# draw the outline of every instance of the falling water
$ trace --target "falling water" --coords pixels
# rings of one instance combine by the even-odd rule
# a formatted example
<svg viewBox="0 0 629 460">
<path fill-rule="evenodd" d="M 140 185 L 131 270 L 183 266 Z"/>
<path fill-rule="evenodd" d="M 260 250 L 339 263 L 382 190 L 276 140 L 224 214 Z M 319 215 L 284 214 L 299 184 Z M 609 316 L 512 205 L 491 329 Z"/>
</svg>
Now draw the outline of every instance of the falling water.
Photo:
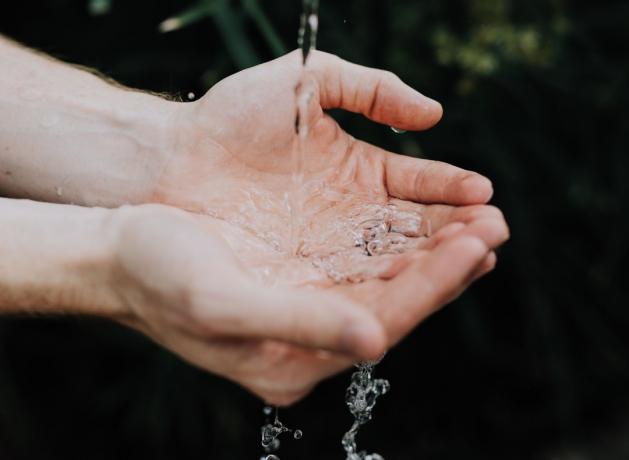
<svg viewBox="0 0 629 460">
<path fill-rule="evenodd" d="M 356 442 L 356 436 L 361 426 L 368 422 L 372 417 L 372 411 L 377 401 L 378 397 L 388 392 L 390 388 L 389 382 L 384 379 L 373 379 L 373 373 L 376 363 L 374 362 L 364 362 L 357 365 L 358 370 L 352 374 L 351 382 L 346 392 L 346 405 L 355 419 L 349 431 L 343 436 L 342 443 L 347 455 L 346 460 L 384 460 L 383 457 L 376 453 L 368 454 L 364 451 L 359 451 Z"/>
<path fill-rule="evenodd" d="M 265 452 L 265 453 L 260 460 L 279 460 L 279 457 L 274 453 L 279 450 L 280 444 L 280 436 L 285 433 L 293 433 L 293 439 L 301 439 L 303 436 L 303 432 L 298 429 L 293 430 L 283 425 L 279 418 L 279 409 L 266 406 L 263 411 L 267 419 L 261 430 L 261 444 Z M 270 421 L 269 417 L 274 413 L 273 421 Z"/>
<path fill-rule="evenodd" d="M 309 109 L 316 90 L 315 84 L 308 74 L 308 57 L 316 47 L 318 27 L 318 12 L 319 0 L 304 0 L 298 39 L 298 44 L 302 54 L 302 72 L 295 90 L 296 100 L 296 112 L 295 127 L 298 144 L 294 154 L 290 207 L 291 217 L 291 253 L 296 256 L 300 245 L 299 229 L 302 200 L 299 194 L 303 187 L 304 167 L 309 129 Z M 344 435 L 342 443 L 347 455 L 347 460 L 383 460 L 379 454 L 367 454 L 363 451 L 358 451 L 355 438 L 360 427 L 372 418 L 371 413 L 378 397 L 388 391 L 390 387 L 388 381 L 371 377 L 376 363 L 358 363 L 358 370 L 354 373 L 346 394 L 346 403 L 354 418 L 354 422 L 350 430 Z M 376 212 L 371 218 L 358 223 L 350 232 L 354 235 L 354 248 L 361 248 L 365 255 L 370 256 L 399 253 L 406 250 L 407 239 L 402 232 L 391 232 L 392 214 L 398 212 L 395 206 L 386 206 L 376 205 Z M 319 265 L 329 276 L 337 281 L 346 280 L 348 276 L 347 268 L 339 270 L 332 260 L 319 260 Z M 267 435 L 267 443 L 277 441 L 277 436 L 287 430 L 276 418 L 275 424 L 267 424 L 263 430 L 263 446 Z M 411 227 L 415 226 L 417 234 L 421 225 L 421 217 L 411 215 Z M 393 128 L 396 133 L 403 132 Z M 356 279 L 352 281 L 363 281 Z"/>
<path fill-rule="evenodd" d="M 298 45 L 302 53 L 303 65 L 305 66 L 309 55 L 312 50 L 316 49 L 318 26 L 318 16 L 319 0 L 303 0 L 303 9 L 300 23 L 300 27 L 298 37 Z"/>
<path fill-rule="evenodd" d="M 301 192 L 304 175 L 304 167 L 309 129 L 309 108 L 315 94 L 316 89 L 314 79 L 308 75 L 307 67 L 309 55 L 316 47 L 318 28 L 318 14 L 319 0 L 303 0 L 303 8 L 298 36 L 298 45 L 302 56 L 302 68 L 300 78 L 295 88 L 296 108 L 295 128 L 297 139 L 297 146 L 293 151 L 293 167 L 291 181 L 291 190 L 289 195 L 290 217 L 290 255 L 297 255 L 300 237 L 300 217 L 302 213 L 302 204 L 303 198 Z"/>
<path fill-rule="evenodd" d="M 318 29 L 318 12 L 319 0 L 303 0 L 303 9 L 298 37 L 298 44 L 302 54 L 302 70 L 300 79 L 295 89 L 296 106 L 295 130 L 297 138 L 297 148 L 293 150 L 293 166 L 289 198 L 290 214 L 290 255 L 296 255 L 299 245 L 299 237 L 300 217 L 302 205 L 300 193 L 304 175 L 303 166 L 309 129 L 308 109 L 315 93 L 314 82 L 307 76 L 307 63 L 310 52 L 316 48 L 316 40 Z M 262 438 L 261 443 L 267 455 L 262 457 L 261 460 L 280 460 L 275 454 L 280 446 L 279 436 L 287 432 L 292 432 L 295 439 L 300 439 L 304 436 L 301 430 L 292 430 L 283 425 L 279 419 L 277 407 L 275 409 L 275 415 L 272 423 L 268 420 L 262 428 Z M 265 407 L 264 412 L 266 416 L 270 416 L 273 411 L 271 407 Z"/>
</svg>

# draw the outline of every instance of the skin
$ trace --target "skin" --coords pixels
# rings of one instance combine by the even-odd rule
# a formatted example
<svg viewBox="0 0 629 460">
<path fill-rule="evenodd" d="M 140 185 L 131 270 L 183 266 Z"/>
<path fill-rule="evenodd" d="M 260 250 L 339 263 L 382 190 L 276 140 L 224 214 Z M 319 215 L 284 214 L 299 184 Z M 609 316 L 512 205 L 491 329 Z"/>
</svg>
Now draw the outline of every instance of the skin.
<svg viewBox="0 0 629 460">
<path fill-rule="evenodd" d="M 346 368 L 358 359 L 374 359 L 403 338 L 426 317 L 459 295 L 471 282 L 490 271 L 496 263 L 495 249 L 509 237 L 501 211 L 486 205 L 493 193 L 490 181 L 477 174 L 442 163 L 399 156 L 351 138 L 324 111 L 336 107 L 360 113 L 377 122 L 408 130 L 428 129 L 442 117 L 441 106 L 407 86 L 391 73 L 361 67 L 322 52 L 312 54 L 304 75 L 296 53 L 233 75 L 211 89 L 199 102 L 182 104 L 112 86 L 85 72 L 32 53 L 0 39 L 0 59 L 9 71 L 0 74 L 0 192 L 9 197 L 60 203 L 48 204 L 0 198 L 0 313 L 72 313 L 101 315 L 135 328 L 197 366 L 229 378 L 273 404 L 286 405 L 301 399 L 321 380 Z M 348 212 L 365 204 L 392 202 L 429 220 L 432 236 L 417 239 L 412 252 L 367 261 L 379 265 L 377 277 L 360 284 L 336 284 L 312 278 L 308 250 L 292 243 L 347 219 Z M 294 130 L 296 87 L 299 81 L 312 98 L 304 106 L 309 132 L 304 142 L 303 187 L 298 187 L 298 200 L 292 202 L 285 192 L 293 185 L 294 151 L 299 142 Z M 297 239 L 291 232 L 290 206 L 299 206 L 305 215 L 297 223 Z M 257 275 L 262 262 L 270 266 L 272 285 Z M 342 230 L 328 236 L 340 245 L 351 244 Z"/>
</svg>

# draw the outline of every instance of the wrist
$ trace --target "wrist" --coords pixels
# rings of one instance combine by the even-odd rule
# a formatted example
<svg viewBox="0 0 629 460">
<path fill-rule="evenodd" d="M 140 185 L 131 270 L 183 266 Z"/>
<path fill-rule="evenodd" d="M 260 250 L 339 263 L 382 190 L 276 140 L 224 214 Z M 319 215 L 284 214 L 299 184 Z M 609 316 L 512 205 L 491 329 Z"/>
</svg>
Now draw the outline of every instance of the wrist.
<svg viewBox="0 0 629 460">
<path fill-rule="evenodd" d="M 108 182 L 103 189 L 94 189 L 93 198 L 87 199 L 85 204 L 115 207 L 127 204 L 141 204 L 153 202 L 158 185 L 163 174 L 168 165 L 177 154 L 179 139 L 177 128 L 184 104 L 168 100 L 146 93 L 116 87 L 108 86 L 108 103 L 95 107 L 115 144 L 120 144 L 120 149 L 115 145 L 107 146 L 106 155 L 110 155 L 113 161 L 108 161 L 101 177 Z M 104 196 L 106 203 L 101 202 Z"/>
<path fill-rule="evenodd" d="M 206 213 L 209 203 L 208 196 L 220 189 L 221 181 L 226 178 L 225 148 L 215 140 L 216 132 L 224 131 L 225 126 L 213 122 L 211 113 L 205 100 L 176 104 L 172 107 L 168 122 L 168 143 L 171 147 L 168 154 L 164 155 L 157 180 L 153 182 L 152 193 L 146 203 L 164 204 L 197 213 Z"/>
<path fill-rule="evenodd" d="M 19 200 L 0 199 L 0 240 L 6 244 L 0 244 L 0 312 L 18 314 L 42 314 L 46 315 L 71 314 L 101 316 L 116 320 L 122 320 L 131 316 L 126 306 L 119 301 L 113 288 L 116 284 L 114 267 L 116 240 L 109 223 L 115 211 L 99 208 L 85 208 L 73 206 L 55 205 Z"/>
</svg>

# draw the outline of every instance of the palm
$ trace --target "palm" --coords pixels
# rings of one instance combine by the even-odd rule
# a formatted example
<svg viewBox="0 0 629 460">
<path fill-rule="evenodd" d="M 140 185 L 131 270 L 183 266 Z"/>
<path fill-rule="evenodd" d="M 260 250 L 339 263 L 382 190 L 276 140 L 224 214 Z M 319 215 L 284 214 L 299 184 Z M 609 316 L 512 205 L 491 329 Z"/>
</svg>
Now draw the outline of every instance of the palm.
<svg viewBox="0 0 629 460">
<path fill-rule="evenodd" d="M 280 59 L 242 72 L 219 83 L 200 101 L 184 119 L 183 151 L 164 172 L 160 197 L 161 201 L 193 211 L 212 215 L 255 237 L 275 251 L 272 256 L 291 254 L 310 255 L 331 249 L 348 248 L 353 245 L 352 232 L 357 224 L 374 217 L 365 204 L 386 204 L 390 195 L 397 195 L 386 187 L 389 154 L 365 143 L 356 141 L 341 129 L 332 118 L 324 114 L 323 108 L 337 105 L 330 99 L 344 97 L 331 94 L 323 74 L 330 56 L 316 54 L 306 79 L 314 94 L 308 115 L 310 133 L 303 146 L 303 153 L 297 154 L 298 139 L 294 129 L 296 112 L 295 87 L 303 72 L 297 54 L 293 54 Z M 426 113 L 421 120 L 413 120 L 411 128 L 435 123 L 440 113 Z M 298 180 L 294 179 L 297 155 L 301 158 L 303 177 Z M 378 104 L 369 102 L 370 117 L 378 118 Z M 409 124 L 394 113 L 391 120 L 399 126 Z M 387 106 L 384 96 L 371 92 L 370 97 L 383 99 L 380 105 Z M 422 112 L 427 99 L 423 98 L 414 112 Z M 351 97 L 357 106 L 349 109 L 360 110 L 360 97 Z M 397 174 L 394 166 L 391 173 Z"/>
<path fill-rule="evenodd" d="M 283 59 L 248 70 L 226 79 L 213 88 L 194 109 L 193 119 L 202 124 L 190 137 L 192 142 L 185 157 L 165 173 L 165 182 L 177 185 L 165 191 L 164 200 L 191 210 L 207 213 L 246 229 L 274 247 L 289 251 L 291 226 L 291 207 L 299 204 L 301 218 L 299 233 L 303 233 L 313 225 L 320 228 L 349 215 L 352 208 L 364 202 L 383 202 L 388 196 L 383 179 L 383 157 L 374 149 L 370 152 L 366 144 L 358 143 L 338 127 L 335 121 L 324 114 L 319 103 L 319 86 L 313 85 L 315 95 L 309 120 L 311 134 L 305 143 L 302 158 L 303 177 L 298 184 L 293 175 L 296 169 L 298 140 L 294 130 L 295 118 L 295 82 L 299 80 L 301 70 L 293 59 Z"/>
</svg>

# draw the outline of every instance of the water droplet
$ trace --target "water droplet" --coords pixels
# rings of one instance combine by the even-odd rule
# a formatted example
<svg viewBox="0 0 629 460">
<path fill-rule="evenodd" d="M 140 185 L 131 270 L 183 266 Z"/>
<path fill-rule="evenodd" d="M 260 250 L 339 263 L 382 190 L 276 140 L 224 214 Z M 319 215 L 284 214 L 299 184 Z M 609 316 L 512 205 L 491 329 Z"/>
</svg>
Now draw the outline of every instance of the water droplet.
<svg viewBox="0 0 629 460">
<path fill-rule="evenodd" d="M 406 130 L 400 129 L 392 126 L 391 129 L 394 133 L 398 134 L 402 134 L 407 132 Z"/>
<path fill-rule="evenodd" d="M 280 460 L 279 457 L 273 454 L 272 454 L 265 456 L 265 460 Z"/>
<path fill-rule="evenodd" d="M 190 91 L 187 95 L 188 100 L 194 100 L 196 96 L 195 97 L 195 93 L 191 92 Z"/>
<path fill-rule="evenodd" d="M 269 414 L 270 416 L 273 411 L 273 408 L 270 406 L 265 406 L 263 410 L 263 413 L 268 416 Z"/>
<path fill-rule="evenodd" d="M 296 439 L 301 439 L 303 436 L 303 432 L 301 430 L 297 429 L 297 431 L 296 429 L 293 435 L 295 440 Z"/>
</svg>

